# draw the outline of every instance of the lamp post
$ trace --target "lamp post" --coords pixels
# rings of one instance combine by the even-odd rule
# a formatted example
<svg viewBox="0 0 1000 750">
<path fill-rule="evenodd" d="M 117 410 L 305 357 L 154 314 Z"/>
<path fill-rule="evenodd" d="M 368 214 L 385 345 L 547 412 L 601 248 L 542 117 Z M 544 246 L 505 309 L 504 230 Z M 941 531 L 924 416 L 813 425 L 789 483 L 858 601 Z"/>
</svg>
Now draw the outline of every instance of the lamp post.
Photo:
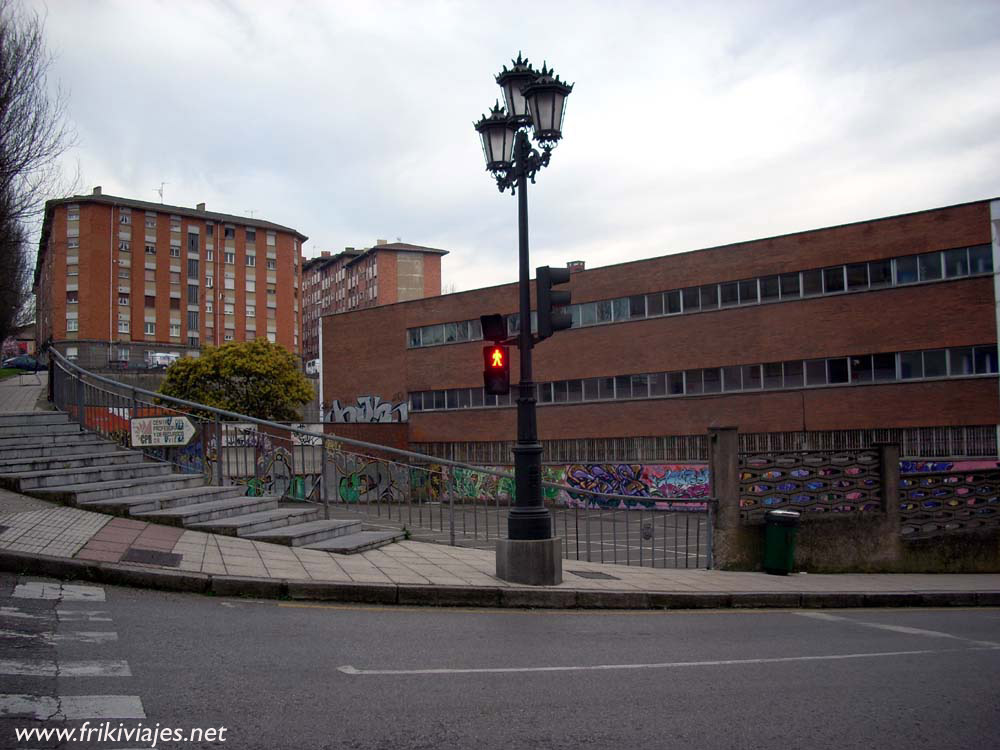
<svg viewBox="0 0 1000 750">
<path fill-rule="evenodd" d="M 519 330 L 517 338 L 520 363 L 517 405 L 517 442 L 514 451 L 516 497 L 508 518 L 508 539 L 499 541 L 497 548 L 497 575 L 503 579 L 522 583 L 550 585 L 561 581 L 561 541 L 553 536 L 551 513 L 543 505 L 541 490 L 541 448 L 537 433 L 535 384 L 532 379 L 532 348 L 530 280 L 527 205 L 527 182 L 534 181 L 538 171 L 549 164 L 551 152 L 561 137 L 566 98 L 573 86 L 563 82 L 545 65 L 538 72 L 519 54 L 509 70 L 506 66 L 495 78 L 503 92 L 505 108 L 498 103 L 474 127 L 481 136 L 487 170 L 493 174 L 500 192 L 510 189 L 518 198 L 519 299 Z M 533 136 L 541 152 L 531 145 Z"/>
</svg>

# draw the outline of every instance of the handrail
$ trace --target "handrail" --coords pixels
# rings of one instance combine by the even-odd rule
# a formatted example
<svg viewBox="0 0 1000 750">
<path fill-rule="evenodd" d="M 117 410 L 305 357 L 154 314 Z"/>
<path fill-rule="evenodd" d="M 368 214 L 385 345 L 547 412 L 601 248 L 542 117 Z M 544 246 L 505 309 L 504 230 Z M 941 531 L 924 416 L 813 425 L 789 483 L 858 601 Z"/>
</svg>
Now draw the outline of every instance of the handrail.
<svg viewBox="0 0 1000 750">
<path fill-rule="evenodd" d="M 250 423 L 307 436 L 405 457 L 419 462 L 439 464 L 514 480 L 515 476 L 513 472 L 487 467 L 474 465 L 345 437 L 329 433 L 318 433 L 296 427 L 233 412 L 147 390 L 133 385 L 122 383 L 86 370 L 66 358 L 54 347 L 48 347 L 48 352 L 64 370 L 72 369 L 80 377 L 84 376 L 116 388 L 128 390 L 132 394 L 142 394 L 163 401 L 210 413 L 233 420 Z M 629 502 L 654 502 L 711 504 L 716 499 L 707 497 L 697 498 L 671 497 L 650 495 L 641 496 L 606 493 L 574 487 L 564 484 L 542 480 L 542 486 L 571 493 Z"/>
</svg>

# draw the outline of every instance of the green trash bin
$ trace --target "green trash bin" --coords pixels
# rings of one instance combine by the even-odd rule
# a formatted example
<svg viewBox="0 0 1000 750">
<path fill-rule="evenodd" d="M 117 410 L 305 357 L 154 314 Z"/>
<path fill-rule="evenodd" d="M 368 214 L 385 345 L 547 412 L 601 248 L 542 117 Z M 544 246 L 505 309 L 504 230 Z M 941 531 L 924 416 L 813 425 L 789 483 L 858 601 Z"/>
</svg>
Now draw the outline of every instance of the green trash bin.
<svg viewBox="0 0 1000 750">
<path fill-rule="evenodd" d="M 765 518 L 766 525 L 765 532 L 764 570 L 769 574 L 786 575 L 792 571 L 794 561 L 795 543 L 800 520 L 800 513 L 795 511 L 779 510 L 771 510 L 766 513 Z"/>
</svg>

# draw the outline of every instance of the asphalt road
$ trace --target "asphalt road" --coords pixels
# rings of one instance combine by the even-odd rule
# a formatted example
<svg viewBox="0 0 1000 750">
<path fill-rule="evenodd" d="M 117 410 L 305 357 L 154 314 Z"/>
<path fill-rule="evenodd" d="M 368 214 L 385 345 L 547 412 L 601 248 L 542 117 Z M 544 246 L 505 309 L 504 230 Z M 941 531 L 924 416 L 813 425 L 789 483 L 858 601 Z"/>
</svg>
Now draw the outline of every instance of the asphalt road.
<svg viewBox="0 0 1000 750">
<path fill-rule="evenodd" d="M 994 748 L 1000 736 L 1000 609 L 587 613 L 386 608 L 232 600 L 98 586 L 104 601 L 22 598 L 39 591 L 23 585 L 15 599 L 13 577 L 0 573 L 0 694 L 50 696 L 66 712 L 80 695 L 133 697 L 141 701 L 143 727 L 226 728 L 225 743 L 157 743 L 158 747 L 414 749 L 419 748 L 855 748 Z M 16 727 L 75 728 L 82 723 L 7 717 L 0 719 L 0 747 L 53 747 L 53 742 L 18 745 L 13 739 Z M 148 747 L 150 743 L 61 745 L 73 748 Z M 49 675 L 24 673 L 49 662 L 56 666 Z M 89 593 L 56 587 L 46 591 L 64 597 Z M 135 728 L 139 719 L 114 719 L 112 723 Z"/>
</svg>

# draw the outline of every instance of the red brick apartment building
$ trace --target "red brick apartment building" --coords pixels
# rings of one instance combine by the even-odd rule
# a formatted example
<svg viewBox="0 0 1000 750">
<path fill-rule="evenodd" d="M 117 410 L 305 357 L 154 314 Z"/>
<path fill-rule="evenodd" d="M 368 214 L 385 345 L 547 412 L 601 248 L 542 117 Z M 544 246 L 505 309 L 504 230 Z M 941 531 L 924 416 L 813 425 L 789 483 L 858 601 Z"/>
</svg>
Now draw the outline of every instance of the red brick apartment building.
<svg viewBox="0 0 1000 750">
<path fill-rule="evenodd" d="M 69 357 L 78 359 L 84 367 L 144 367 L 150 353 L 160 351 L 194 355 L 204 346 L 265 337 L 296 354 L 300 353 L 302 244 L 307 238 L 296 230 L 262 220 L 207 211 L 203 203 L 192 209 L 105 195 L 96 187 L 93 194 L 47 201 L 35 273 L 37 336 L 39 342 L 52 338 Z"/>
<path fill-rule="evenodd" d="M 324 315 L 440 295 L 441 291 L 441 258 L 447 251 L 400 242 L 392 243 L 379 239 L 374 247 L 363 249 L 348 248 L 334 255 L 324 250 L 320 256 L 305 260 L 303 268 L 303 359 L 310 360 L 319 358 L 320 318 Z"/>
<path fill-rule="evenodd" d="M 546 461 L 662 461 L 704 458 L 704 436 L 708 427 L 735 425 L 754 446 L 838 448 L 883 439 L 900 440 L 904 456 L 997 456 L 998 395 L 996 269 L 1000 269 L 1000 200 L 987 200 L 575 272 L 571 278 L 573 327 L 537 345 L 533 361 L 538 389 L 538 425 Z M 511 284 L 324 317 L 323 356 L 326 361 L 351 356 L 351 367 L 328 368 L 321 387 L 329 422 L 372 423 L 330 425 L 339 434 L 401 445 L 470 462 L 507 464 L 515 431 L 514 397 L 483 395 L 480 314 L 507 313 L 510 331 L 517 328 L 517 285 Z M 517 374 L 516 348 L 512 347 L 512 374 Z"/>
</svg>

